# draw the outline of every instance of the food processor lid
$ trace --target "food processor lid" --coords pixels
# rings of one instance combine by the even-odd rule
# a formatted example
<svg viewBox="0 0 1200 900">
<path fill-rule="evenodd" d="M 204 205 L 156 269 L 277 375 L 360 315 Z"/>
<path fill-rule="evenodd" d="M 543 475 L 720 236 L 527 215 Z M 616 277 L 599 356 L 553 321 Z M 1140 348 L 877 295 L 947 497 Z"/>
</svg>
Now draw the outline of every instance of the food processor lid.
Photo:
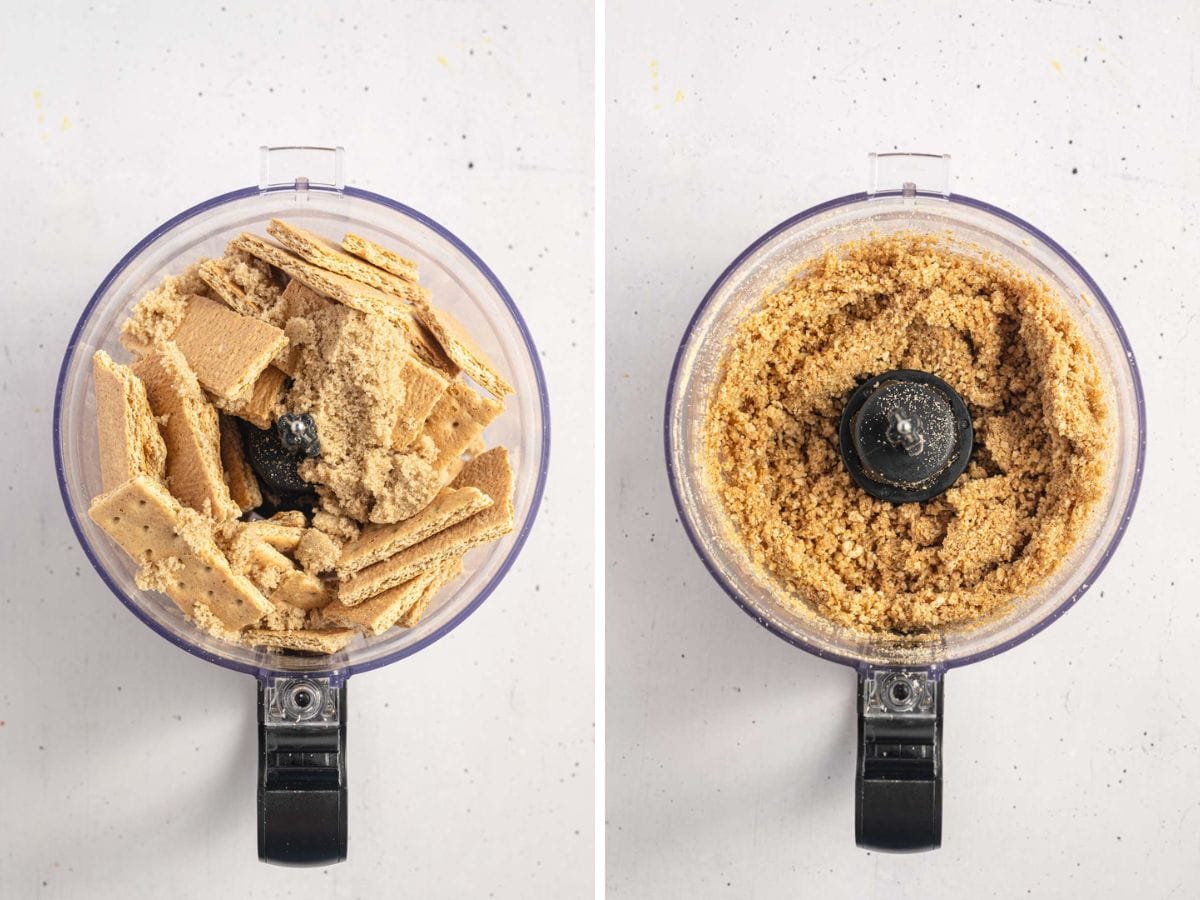
<svg viewBox="0 0 1200 900">
<path fill-rule="evenodd" d="M 965 403 L 953 388 L 935 375 L 917 370 L 894 370 L 864 381 L 853 393 L 843 409 L 840 426 L 840 451 L 844 464 L 855 482 L 873 496 L 893 503 L 920 502 L 934 498 L 949 488 L 968 466 L 974 442 L 972 422 Z"/>
<path fill-rule="evenodd" d="M 173 632 L 132 601 L 98 557 L 74 507 L 67 481 L 67 467 L 63 451 L 63 416 L 70 371 L 85 328 L 112 285 L 144 253 L 164 237 L 195 219 L 217 210 L 276 194 L 295 197 L 338 195 L 385 208 L 425 226 L 462 256 L 495 292 L 517 332 L 534 379 L 541 433 L 526 451 L 537 460 L 527 515 L 519 523 L 503 560 L 467 604 L 430 633 L 408 645 L 377 657 L 350 663 L 342 653 L 309 661 L 315 665 L 303 669 L 304 676 L 340 679 L 394 662 L 434 643 L 458 626 L 488 598 L 507 574 L 521 552 L 540 509 L 547 475 L 550 444 L 550 414 L 546 381 L 539 354 L 521 312 L 500 279 L 472 249 L 446 227 L 421 212 L 389 197 L 343 184 L 343 148 L 295 147 L 260 147 L 260 184 L 212 197 L 172 217 L 141 239 L 106 275 L 82 311 L 65 349 L 55 392 L 52 441 L 57 478 L 68 518 L 86 556 L 105 584 L 132 613 L 155 632 L 191 654 L 223 667 L 257 676 L 294 674 L 294 669 L 271 666 L 268 654 L 259 654 L 266 663 L 255 664 L 220 655 Z M 331 174 L 328 180 L 301 178 L 282 180 L 271 176 L 272 166 L 277 172 L 298 159 L 311 161 L 315 155 L 327 155 Z"/>
<path fill-rule="evenodd" d="M 1076 585 L 1056 606 L 1024 628 L 983 647 L 953 655 L 936 641 L 925 646 L 941 646 L 939 652 L 927 654 L 925 662 L 906 662 L 901 664 L 935 670 L 971 664 L 1010 649 L 1046 628 L 1076 602 L 1101 574 L 1120 542 L 1136 504 L 1144 465 L 1146 432 L 1144 396 L 1136 360 L 1122 325 L 1099 285 L 1070 253 L 1042 231 L 1014 214 L 986 202 L 949 191 L 949 156 L 929 154 L 870 154 L 871 172 L 868 190 L 831 199 L 798 213 L 775 226 L 742 251 L 721 273 L 691 317 L 674 360 L 668 384 L 664 422 L 664 442 L 669 481 L 681 523 L 707 570 L 728 595 L 759 624 L 796 646 L 822 658 L 861 669 L 896 663 L 870 657 L 834 642 L 822 642 L 792 628 L 746 596 L 722 562 L 712 556 L 708 544 L 712 535 L 702 533 L 701 522 L 693 520 L 695 493 L 688 476 L 697 459 L 684 445 L 685 417 L 681 412 L 699 356 L 704 352 L 707 369 L 713 365 L 699 341 L 724 301 L 721 293 L 752 264 L 757 264 L 791 233 L 825 219 L 848 220 L 851 208 L 872 209 L 878 201 L 880 210 L 903 208 L 919 215 L 945 216 L 940 210 L 951 210 L 951 216 L 994 222 L 994 230 L 1016 232 L 1005 240 L 1018 249 L 1033 248 L 1046 259 L 1051 259 L 1086 297 L 1089 315 L 1099 321 L 1120 351 L 1112 355 L 1129 396 L 1124 415 L 1131 436 L 1128 447 L 1127 478 L 1120 500 L 1110 513 L 1105 542 L 1080 570 Z M 914 180 L 896 175 L 914 165 L 923 174 Z"/>
</svg>

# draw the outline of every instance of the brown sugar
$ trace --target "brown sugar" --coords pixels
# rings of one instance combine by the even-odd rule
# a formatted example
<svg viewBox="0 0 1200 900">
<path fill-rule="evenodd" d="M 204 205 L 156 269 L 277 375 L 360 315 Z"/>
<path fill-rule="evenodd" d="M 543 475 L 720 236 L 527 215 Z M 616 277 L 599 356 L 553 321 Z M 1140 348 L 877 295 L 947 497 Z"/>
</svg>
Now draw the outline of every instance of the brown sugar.
<svg viewBox="0 0 1200 900">
<path fill-rule="evenodd" d="M 755 565 L 769 572 L 789 604 L 807 603 L 839 625 L 867 632 L 912 634 L 982 621 L 1038 589 L 1086 533 L 1092 513 L 1104 495 L 1110 446 L 1110 409 L 1095 358 L 1063 304 L 1046 284 L 995 258 L 955 251 L 940 237 L 903 234 L 846 244 L 807 264 L 740 324 L 731 339 L 705 424 L 705 468 L 735 531 Z M 841 410 L 861 380 L 898 368 L 922 369 L 946 380 L 967 403 L 976 433 L 971 465 L 950 490 L 929 502 L 894 505 L 874 498 L 854 484 L 841 461 L 838 432 Z"/>
</svg>

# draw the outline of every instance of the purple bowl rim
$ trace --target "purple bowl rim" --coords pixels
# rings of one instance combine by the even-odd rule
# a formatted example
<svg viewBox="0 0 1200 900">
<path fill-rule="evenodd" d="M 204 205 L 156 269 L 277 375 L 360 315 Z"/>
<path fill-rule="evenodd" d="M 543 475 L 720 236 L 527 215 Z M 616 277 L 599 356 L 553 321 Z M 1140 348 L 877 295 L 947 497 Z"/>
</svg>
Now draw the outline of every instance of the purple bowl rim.
<svg viewBox="0 0 1200 900">
<path fill-rule="evenodd" d="M 1019 217 L 991 204 L 964 195 L 917 191 L 916 196 L 959 204 L 985 212 L 1016 226 L 1040 241 L 1065 261 L 1092 293 L 1112 324 L 1123 349 L 1133 384 L 1137 414 L 1138 437 L 1133 483 L 1116 529 L 1103 554 L 1078 587 L 1055 609 L 1021 633 L 991 648 L 966 656 L 908 668 L 942 671 L 975 663 L 1009 650 L 1039 633 L 1059 618 L 1083 596 L 1103 571 L 1118 547 L 1133 513 L 1140 490 L 1146 451 L 1146 419 L 1144 393 L 1135 357 L 1126 333 L 1107 298 L 1096 282 L 1070 253 L 1046 234 Z M 791 644 L 816 656 L 861 670 L 894 667 L 890 663 L 874 664 L 853 656 L 822 650 L 779 628 L 759 614 L 747 600 L 723 576 L 705 552 L 684 508 L 679 485 L 679 475 L 673 463 L 671 437 L 671 411 L 683 355 L 697 322 L 728 278 L 757 250 L 784 231 L 821 213 L 874 198 L 901 196 L 902 192 L 889 190 L 873 193 L 861 192 L 832 199 L 809 208 L 779 223 L 750 244 L 721 273 L 705 295 L 688 322 L 673 361 L 667 388 L 663 428 L 668 480 L 679 519 L 694 549 L 711 576 L 742 610 L 767 630 Z"/>
<path fill-rule="evenodd" d="M 329 677 L 341 682 L 353 675 L 392 663 L 423 649 L 451 632 L 487 599 L 514 564 L 525 543 L 539 511 L 548 470 L 550 443 L 550 412 L 545 377 L 536 347 L 526 324 L 510 294 L 490 268 L 470 247 L 437 221 L 411 207 L 374 192 L 347 186 L 340 189 L 313 185 L 308 190 L 354 197 L 377 203 L 425 225 L 462 253 L 479 271 L 499 295 L 516 324 L 532 363 L 537 384 L 542 424 L 537 481 L 534 487 L 529 513 L 500 568 L 461 611 L 429 635 L 412 645 L 357 665 L 337 665 L 298 673 L 308 677 Z M 110 285 L 146 247 L 185 221 L 214 208 L 246 198 L 293 189 L 289 185 L 266 188 L 246 187 L 213 197 L 187 209 L 158 226 L 130 249 L 104 278 L 79 317 L 65 349 L 56 386 L 52 434 L 56 474 L 66 513 L 83 551 L 100 578 L 125 607 L 153 631 L 190 654 L 225 668 L 262 678 L 290 674 L 294 670 L 276 669 L 232 660 L 210 653 L 161 627 L 136 604 L 128 599 L 94 554 L 72 507 L 64 476 L 60 427 L 64 383 L 69 363 L 85 322 Z"/>
</svg>

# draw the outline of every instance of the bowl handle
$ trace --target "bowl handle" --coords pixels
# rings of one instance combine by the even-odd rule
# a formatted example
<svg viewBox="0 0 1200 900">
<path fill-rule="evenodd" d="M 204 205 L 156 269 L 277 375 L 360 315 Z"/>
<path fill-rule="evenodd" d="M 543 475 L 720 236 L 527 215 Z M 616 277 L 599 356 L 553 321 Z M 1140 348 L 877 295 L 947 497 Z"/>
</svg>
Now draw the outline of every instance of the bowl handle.
<svg viewBox="0 0 1200 900">
<path fill-rule="evenodd" d="M 941 672 L 887 668 L 859 671 L 858 722 L 858 759 L 856 775 L 856 843 L 861 847 L 881 851 L 908 852 L 937 849 L 941 844 L 943 695 Z"/>
<path fill-rule="evenodd" d="M 347 859 L 346 680 L 326 677 L 296 677 L 268 675 L 258 680 L 259 710 L 258 851 L 260 861 L 289 866 L 319 866 L 337 863 Z"/>
</svg>

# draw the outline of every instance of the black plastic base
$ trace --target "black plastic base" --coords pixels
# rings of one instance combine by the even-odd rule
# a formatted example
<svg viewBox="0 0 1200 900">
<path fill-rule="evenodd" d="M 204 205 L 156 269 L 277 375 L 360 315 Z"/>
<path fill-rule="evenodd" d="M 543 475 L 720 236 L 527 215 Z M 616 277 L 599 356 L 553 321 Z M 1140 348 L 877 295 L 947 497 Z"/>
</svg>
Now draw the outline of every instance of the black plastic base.
<svg viewBox="0 0 1200 900">
<path fill-rule="evenodd" d="M 345 759 L 346 725 L 346 685 L 323 687 L 334 694 L 336 715 L 333 721 L 284 721 L 272 716 L 264 683 L 259 681 L 258 853 L 260 861 L 289 866 L 324 866 L 344 861 L 347 857 L 348 805 Z"/>
<path fill-rule="evenodd" d="M 858 707 L 859 736 L 855 807 L 856 843 L 863 848 L 893 852 L 913 852 L 937 849 L 942 843 L 942 724 L 943 696 L 941 680 L 926 673 L 900 670 L 884 670 L 860 673 Z"/>
</svg>

